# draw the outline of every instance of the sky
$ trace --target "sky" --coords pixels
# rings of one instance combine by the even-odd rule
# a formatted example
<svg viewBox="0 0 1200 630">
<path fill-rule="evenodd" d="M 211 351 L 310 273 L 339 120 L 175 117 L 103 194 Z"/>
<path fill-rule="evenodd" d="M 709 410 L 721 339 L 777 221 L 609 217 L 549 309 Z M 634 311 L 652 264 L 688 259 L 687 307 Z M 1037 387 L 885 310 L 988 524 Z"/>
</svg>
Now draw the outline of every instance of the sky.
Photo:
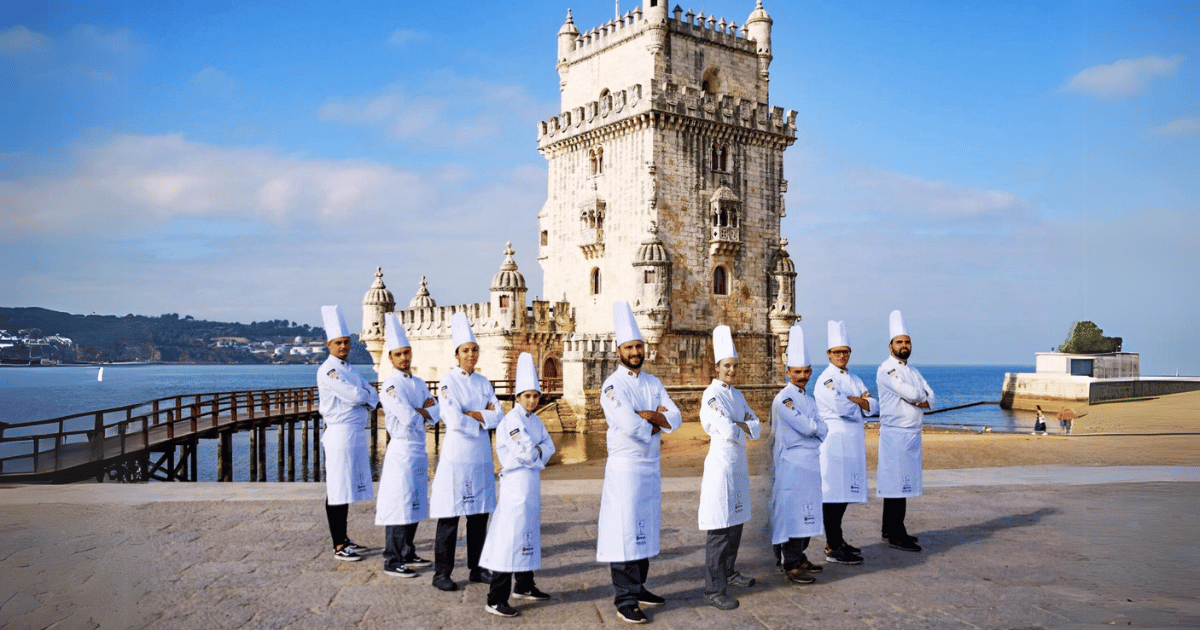
<svg viewBox="0 0 1200 630">
<path fill-rule="evenodd" d="M 423 275 L 439 305 L 482 301 L 510 239 L 533 298 L 543 285 L 536 257 L 537 214 L 546 198 L 546 162 L 536 149 L 536 123 L 560 112 L 554 38 L 569 8 L 583 31 L 613 18 L 615 4 L 606 0 L 428 3 L 397 1 L 28 2 L 0 4 L 0 304 L 99 314 L 177 314 L 226 321 L 285 319 L 320 326 L 319 305 L 339 302 L 354 329 L 377 265 L 401 307 L 414 295 Z M 797 309 L 810 338 L 820 338 L 827 319 L 846 320 L 859 361 L 885 358 L 888 311 L 903 309 L 914 339 L 914 363 L 1025 364 L 1063 341 L 1075 321 L 1091 320 L 1141 356 L 1142 374 L 1199 374 L 1200 254 L 1200 3 L 1189 0 L 972 2 L 765 0 L 774 22 L 770 104 L 798 111 L 796 143 L 785 153 L 786 207 L 783 230 L 797 268 Z M 753 0 L 694 1 L 689 7 L 742 23 L 754 8 Z"/>
</svg>

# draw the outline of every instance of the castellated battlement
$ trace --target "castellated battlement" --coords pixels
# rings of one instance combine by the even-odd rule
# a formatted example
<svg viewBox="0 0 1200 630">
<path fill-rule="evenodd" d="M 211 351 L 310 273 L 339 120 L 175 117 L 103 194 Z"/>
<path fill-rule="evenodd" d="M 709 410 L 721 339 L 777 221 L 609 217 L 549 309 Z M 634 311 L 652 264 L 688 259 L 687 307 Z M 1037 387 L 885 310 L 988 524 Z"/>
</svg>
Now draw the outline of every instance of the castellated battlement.
<svg viewBox="0 0 1200 630">
<path fill-rule="evenodd" d="M 748 29 L 735 21 L 695 12 L 690 8 L 686 13 L 677 5 L 667 21 L 667 27 L 672 34 L 684 35 L 718 44 L 751 54 L 756 52 L 755 42 L 748 39 Z M 564 61 L 568 63 L 575 63 L 642 34 L 651 26 L 648 21 L 644 21 L 641 6 L 618 18 L 578 34 L 574 39 Z"/>
<path fill-rule="evenodd" d="M 446 306 L 420 307 L 394 311 L 397 317 L 411 339 L 439 338 L 452 336 L 451 319 L 455 313 L 462 312 L 466 314 L 476 335 L 485 335 L 493 332 L 514 333 L 539 333 L 552 334 L 568 332 L 574 329 L 574 313 L 568 303 L 553 304 L 547 301 L 534 300 L 530 306 L 518 305 L 525 310 L 524 317 L 517 318 L 519 326 L 513 327 L 510 318 L 509 308 L 498 308 L 497 316 L 493 317 L 493 302 L 483 302 Z"/>
<path fill-rule="evenodd" d="M 539 148 L 577 136 L 638 115 L 655 111 L 677 114 L 756 131 L 762 131 L 795 139 L 797 112 L 780 107 L 723 94 L 706 93 L 698 86 L 656 81 L 651 83 L 649 98 L 645 98 L 642 84 L 635 84 L 622 90 L 606 92 L 602 98 L 538 123 L 537 128 Z"/>
</svg>

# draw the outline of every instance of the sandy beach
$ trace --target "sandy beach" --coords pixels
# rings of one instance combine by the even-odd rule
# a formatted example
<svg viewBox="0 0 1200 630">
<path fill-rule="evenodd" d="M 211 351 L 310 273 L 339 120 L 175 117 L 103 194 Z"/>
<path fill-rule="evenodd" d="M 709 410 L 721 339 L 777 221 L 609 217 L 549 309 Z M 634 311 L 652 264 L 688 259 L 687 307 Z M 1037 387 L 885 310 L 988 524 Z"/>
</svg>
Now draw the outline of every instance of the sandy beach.
<svg viewBox="0 0 1200 630">
<path fill-rule="evenodd" d="M 981 433 L 926 427 L 924 435 L 924 460 L 926 469 L 944 469 L 1062 464 L 1088 466 L 1123 465 L 1200 465 L 1200 391 L 1142 400 L 1108 403 L 1092 406 L 1082 404 L 1070 406 L 1078 414 L 1071 435 L 1062 435 L 1054 414 L 1059 407 L 1046 406 L 1050 434 L 1041 436 L 1016 434 Z M 683 427 L 663 438 L 663 474 L 672 477 L 699 477 L 702 473 L 709 440 L 698 422 L 685 422 Z M 603 477 L 604 459 L 545 469 L 544 479 L 598 479 Z M 749 454 L 752 475 L 769 471 L 769 428 L 764 428 L 763 439 L 751 443 Z M 868 465 L 874 471 L 877 450 L 878 428 L 873 424 L 866 432 Z"/>
</svg>

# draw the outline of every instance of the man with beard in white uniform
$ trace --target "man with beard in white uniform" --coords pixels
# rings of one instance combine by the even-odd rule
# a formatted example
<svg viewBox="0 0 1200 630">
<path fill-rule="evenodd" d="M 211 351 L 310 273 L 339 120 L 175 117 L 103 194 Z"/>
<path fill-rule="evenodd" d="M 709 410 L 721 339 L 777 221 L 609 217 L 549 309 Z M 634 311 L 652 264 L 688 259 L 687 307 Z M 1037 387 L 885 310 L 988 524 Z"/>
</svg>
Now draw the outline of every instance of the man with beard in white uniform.
<svg viewBox="0 0 1200 630">
<path fill-rule="evenodd" d="M 657 378 L 641 370 L 645 353 L 643 339 L 628 302 L 620 301 L 613 304 L 615 339 L 620 367 L 603 382 L 600 400 L 607 423 L 607 457 L 598 526 L 597 561 L 610 563 L 618 616 L 622 621 L 639 624 L 649 622 L 639 606 L 660 606 L 666 601 L 645 589 L 650 558 L 660 553 L 661 496 L 660 433 L 675 431 L 682 423 L 681 413 Z"/>
<path fill-rule="evenodd" d="M 771 517 L 774 554 L 789 581 L 798 584 L 812 584 L 816 579 L 809 574 L 821 573 L 823 568 L 808 561 L 805 553 L 811 537 L 823 534 L 820 447 L 828 432 L 826 424 L 819 416 L 815 401 L 804 392 L 813 372 L 801 327 L 797 324 L 791 327 L 787 346 L 786 373 L 788 383 L 774 399 L 771 410 L 771 419 L 775 473 L 773 488 Z"/>
<path fill-rule="evenodd" d="M 868 497 L 864 417 L 878 414 L 878 403 L 870 394 L 862 380 L 847 371 L 851 350 L 845 322 L 829 321 L 827 327 L 829 365 L 820 376 L 814 390 L 814 396 L 820 418 L 827 424 L 828 432 L 820 447 L 820 458 L 822 481 L 823 518 L 826 540 L 826 560 L 841 564 L 862 564 L 861 550 L 849 544 L 844 538 L 842 527 L 843 516 L 849 503 L 867 503 Z"/>
<path fill-rule="evenodd" d="M 490 613 L 504 617 L 518 616 L 520 612 L 508 604 L 509 595 L 518 599 L 543 601 L 551 597 L 536 587 L 533 572 L 541 566 L 541 497 L 540 492 L 541 472 L 555 452 L 555 446 L 539 417 L 533 413 L 541 399 L 541 388 L 532 355 L 524 351 L 518 358 L 514 405 L 497 427 L 496 454 L 502 466 L 497 509 L 491 521 L 480 563 L 493 572 L 485 609 Z"/>
<path fill-rule="evenodd" d="M 917 537 L 909 535 L 905 527 L 906 499 L 922 495 L 922 427 L 924 414 L 937 403 L 934 393 L 920 373 L 907 363 L 911 354 L 912 344 L 901 312 L 895 309 L 889 315 L 890 355 L 877 369 L 877 384 L 880 401 L 880 428 L 877 475 L 877 496 L 884 499 L 882 522 L 882 538 L 893 548 L 914 552 L 921 551 Z"/>
<path fill-rule="evenodd" d="M 470 582 L 491 583 L 491 574 L 478 565 L 486 537 L 488 516 L 495 508 L 496 502 L 494 465 L 489 430 L 495 428 L 504 416 L 489 380 L 474 370 L 479 358 L 479 346 L 464 312 L 459 311 L 451 319 L 453 340 L 458 367 L 450 370 L 440 381 L 441 418 L 447 429 L 431 491 L 431 515 L 438 520 L 435 538 L 435 571 L 432 583 L 438 590 L 453 591 L 459 588 L 451 578 L 460 516 L 467 516 L 467 562 Z"/>
<path fill-rule="evenodd" d="M 347 535 L 348 504 L 374 497 L 367 429 L 370 412 L 379 404 L 378 392 L 346 361 L 351 351 L 350 333 L 338 305 L 322 306 L 322 316 L 330 355 L 317 371 L 319 410 L 325 426 L 321 439 L 325 461 L 327 492 L 326 513 L 334 548 L 334 558 L 344 561 L 360 561 L 361 557 L 358 552 L 366 549 L 353 543 Z"/>
<path fill-rule="evenodd" d="M 701 425 L 710 437 L 710 447 L 704 465 L 698 515 L 699 528 L 706 531 L 706 578 L 703 596 L 706 603 L 721 610 L 732 610 L 739 606 L 738 600 L 727 594 L 727 586 L 751 587 L 756 583 L 754 578 L 742 575 L 735 567 L 743 529 L 751 514 L 750 482 L 745 440 L 758 438 L 761 431 L 760 422 L 747 403 L 742 393 L 732 386 L 738 367 L 738 358 L 729 326 L 720 325 L 713 330 L 713 344 L 717 376 L 704 392 L 700 412 Z"/>
<path fill-rule="evenodd" d="M 385 315 L 385 352 L 394 369 L 381 385 L 381 398 L 389 438 L 380 479 L 376 511 L 376 526 L 385 526 L 384 572 L 389 575 L 408 578 L 417 577 L 414 568 L 430 567 L 430 562 L 416 555 L 414 541 L 418 523 L 428 517 L 428 456 L 426 452 L 426 425 L 435 426 L 440 420 L 439 409 L 425 382 L 412 374 L 412 350 L 405 331 L 394 312 Z"/>
</svg>

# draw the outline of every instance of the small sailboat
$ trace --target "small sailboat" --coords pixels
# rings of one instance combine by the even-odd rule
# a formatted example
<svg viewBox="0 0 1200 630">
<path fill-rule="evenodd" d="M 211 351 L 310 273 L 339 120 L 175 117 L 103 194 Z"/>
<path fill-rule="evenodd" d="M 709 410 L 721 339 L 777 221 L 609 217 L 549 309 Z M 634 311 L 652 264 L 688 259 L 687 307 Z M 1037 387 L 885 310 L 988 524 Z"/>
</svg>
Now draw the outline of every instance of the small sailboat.
<svg viewBox="0 0 1200 630">
<path fill-rule="evenodd" d="M 103 379 L 104 369 L 101 365 L 98 370 L 97 377 L 97 381 L 102 383 Z"/>
</svg>

